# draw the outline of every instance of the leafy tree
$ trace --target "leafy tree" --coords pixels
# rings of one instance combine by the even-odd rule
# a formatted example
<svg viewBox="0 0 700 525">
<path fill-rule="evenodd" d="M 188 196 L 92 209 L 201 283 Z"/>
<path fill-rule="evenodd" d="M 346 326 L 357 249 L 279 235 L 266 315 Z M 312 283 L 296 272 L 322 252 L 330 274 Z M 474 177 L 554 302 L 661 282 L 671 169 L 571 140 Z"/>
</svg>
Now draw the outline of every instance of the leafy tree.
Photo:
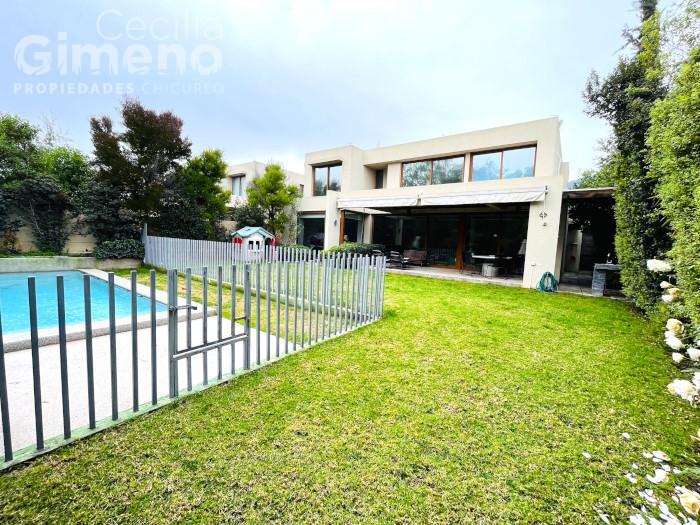
<svg viewBox="0 0 700 525">
<path fill-rule="evenodd" d="M 67 239 L 67 235 L 65 227 L 65 217 L 69 202 L 60 185 L 54 178 L 46 175 L 34 175 L 22 179 L 13 189 L 13 197 L 16 203 L 16 208 L 32 229 L 37 246 L 42 251 L 61 252 Z"/>
<path fill-rule="evenodd" d="M 669 220 L 673 242 L 670 252 L 679 284 L 682 288 L 688 317 L 700 328 L 700 48 L 696 48 L 681 69 L 672 90 L 666 99 L 657 103 L 653 111 L 649 142 L 652 154 L 651 171 L 652 177 L 659 181 L 658 192 L 664 214 Z"/>
<path fill-rule="evenodd" d="M 219 239 L 223 237 L 223 232 L 218 223 L 228 214 L 227 205 L 231 193 L 224 190 L 220 184 L 226 173 L 226 166 L 220 150 L 207 150 L 198 156 L 190 159 L 185 167 L 173 177 L 172 182 L 165 195 L 165 203 L 161 215 L 154 223 L 154 231 L 161 235 L 201 239 Z"/>
<path fill-rule="evenodd" d="M 286 184 L 286 176 L 280 166 L 276 164 L 271 164 L 266 167 L 264 174 L 253 179 L 248 186 L 247 191 L 248 206 L 255 208 L 259 208 L 263 217 L 263 226 L 275 236 L 282 235 L 291 220 L 287 212 L 299 196 L 299 190 L 296 185 Z"/>
<path fill-rule="evenodd" d="M 135 213 L 124 205 L 123 193 L 120 188 L 97 178 L 88 189 L 85 195 L 85 202 L 82 209 L 83 222 L 88 225 L 89 229 L 98 243 L 118 239 L 137 239 L 140 235 L 142 225 Z"/>
<path fill-rule="evenodd" d="M 50 149 L 43 149 L 39 155 L 38 161 L 42 172 L 54 178 L 58 183 L 74 209 L 79 210 L 84 206 L 87 190 L 93 180 L 93 175 L 89 161 L 83 153 L 75 149 L 63 146 Z"/>
<path fill-rule="evenodd" d="M 648 174 L 648 155 L 646 140 L 650 124 L 651 109 L 656 101 L 664 96 L 663 74 L 659 54 L 660 39 L 659 20 L 655 0 L 644 0 L 640 5 L 642 22 L 639 31 L 627 31 L 628 43 L 636 47 L 633 55 L 620 58 L 616 67 L 608 77 L 602 80 L 595 72 L 591 74 L 584 93 L 590 115 L 602 118 L 610 124 L 613 130 L 612 151 L 603 163 L 603 168 L 609 173 L 616 188 L 615 218 L 616 222 L 616 251 L 622 267 L 622 283 L 626 294 L 639 307 L 645 309 L 652 307 L 658 295 L 657 284 L 645 267 L 646 259 L 664 254 L 668 247 L 668 237 L 664 219 L 661 214 L 656 192 L 657 181 Z"/>
<path fill-rule="evenodd" d="M 36 142 L 38 130 L 28 122 L 15 116 L 0 113 L 0 186 L 6 187 L 16 181 L 34 174 L 37 169 L 38 146 Z"/>
<path fill-rule="evenodd" d="M 252 206 L 247 203 L 242 203 L 232 209 L 232 220 L 236 223 L 236 227 L 240 229 L 240 228 L 248 226 L 260 227 L 264 227 L 265 221 L 265 216 L 262 209 L 257 206 Z"/>
<path fill-rule="evenodd" d="M 108 117 L 92 118 L 90 122 L 97 176 L 103 184 L 109 184 L 118 189 L 125 207 L 132 212 L 141 225 L 149 219 L 157 216 L 161 209 L 163 195 L 169 182 L 181 169 L 183 161 L 189 157 L 191 150 L 191 141 L 181 136 L 183 121 L 171 112 L 158 113 L 144 108 L 137 100 L 127 99 L 122 103 L 121 114 L 124 132 L 115 132 L 112 120 Z"/>
</svg>

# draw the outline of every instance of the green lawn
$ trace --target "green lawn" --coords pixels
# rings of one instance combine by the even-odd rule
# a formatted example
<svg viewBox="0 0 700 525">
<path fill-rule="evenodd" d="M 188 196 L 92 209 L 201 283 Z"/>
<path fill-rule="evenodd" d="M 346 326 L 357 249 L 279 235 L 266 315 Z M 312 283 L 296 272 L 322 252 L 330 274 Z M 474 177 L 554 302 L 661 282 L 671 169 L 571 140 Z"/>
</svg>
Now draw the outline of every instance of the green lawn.
<svg viewBox="0 0 700 525">
<path fill-rule="evenodd" d="M 696 410 L 666 392 L 666 384 L 679 374 L 663 349 L 656 345 L 651 325 L 633 314 L 623 302 L 563 294 L 547 295 L 527 290 L 389 275 L 384 320 L 319 346 L 48 455 L 0 476 L 0 515 L 3 520 L 19 522 L 182 522 L 333 523 L 344 522 L 597 523 L 596 507 L 625 522 L 641 485 L 632 486 L 623 476 L 633 461 L 649 471 L 641 452 L 662 448 L 679 466 L 695 462 L 690 436 L 700 424 Z M 676 476 L 656 492 L 669 491 L 683 476 Z"/>
</svg>

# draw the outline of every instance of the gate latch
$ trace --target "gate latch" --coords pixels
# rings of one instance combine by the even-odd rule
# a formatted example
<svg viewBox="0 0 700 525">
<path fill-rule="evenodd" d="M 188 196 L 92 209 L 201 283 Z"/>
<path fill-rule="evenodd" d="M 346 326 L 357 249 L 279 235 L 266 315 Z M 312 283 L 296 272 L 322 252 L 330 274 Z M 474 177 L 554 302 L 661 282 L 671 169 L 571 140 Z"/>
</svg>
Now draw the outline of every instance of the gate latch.
<svg viewBox="0 0 700 525">
<path fill-rule="evenodd" d="M 180 305 L 176 306 L 171 306 L 169 307 L 169 311 L 175 311 L 187 309 L 190 310 L 197 310 L 197 306 L 193 305 Z"/>
</svg>

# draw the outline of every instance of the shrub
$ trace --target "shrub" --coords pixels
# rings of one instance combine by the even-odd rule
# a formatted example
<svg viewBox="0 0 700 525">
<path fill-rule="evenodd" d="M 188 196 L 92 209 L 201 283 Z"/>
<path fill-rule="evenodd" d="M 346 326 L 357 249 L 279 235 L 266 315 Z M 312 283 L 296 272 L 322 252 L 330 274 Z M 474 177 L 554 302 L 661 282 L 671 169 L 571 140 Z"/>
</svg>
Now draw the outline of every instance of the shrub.
<svg viewBox="0 0 700 525">
<path fill-rule="evenodd" d="M 334 253 L 348 253 L 364 255 L 371 255 L 375 251 L 379 251 L 383 252 L 385 248 L 384 245 L 378 244 L 356 243 L 350 242 L 346 242 L 340 245 L 330 248 L 327 252 Z"/>
<path fill-rule="evenodd" d="M 302 250 L 309 250 L 311 249 L 307 246 L 298 244 L 291 244 L 293 245 L 288 245 L 284 246 L 284 248 Z"/>
<path fill-rule="evenodd" d="M 95 257 L 98 259 L 123 259 L 128 258 L 143 259 L 144 255 L 144 245 L 140 240 L 130 239 L 116 239 L 118 240 L 104 241 L 98 244 L 95 249 Z"/>
<path fill-rule="evenodd" d="M 695 50 L 681 70 L 672 91 L 666 99 L 657 103 L 652 115 L 652 124 L 649 139 L 652 155 L 651 174 L 660 181 L 658 194 L 663 213 L 669 222 L 673 244 L 669 254 L 673 263 L 678 286 L 683 292 L 684 312 L 673 312 L 678 316 L 689 318 L 696 328 L 700 328 L 700 118 L 700 50 Z"/>
</svg>

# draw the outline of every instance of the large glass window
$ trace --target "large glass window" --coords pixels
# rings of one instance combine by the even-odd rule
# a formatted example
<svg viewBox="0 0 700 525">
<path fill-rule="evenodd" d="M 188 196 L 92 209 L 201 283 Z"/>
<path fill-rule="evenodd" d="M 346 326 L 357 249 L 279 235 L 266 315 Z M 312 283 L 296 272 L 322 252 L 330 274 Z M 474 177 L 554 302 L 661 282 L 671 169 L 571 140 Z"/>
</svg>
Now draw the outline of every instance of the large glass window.
<svg viewBox="0 0 700 525">
<path fill-rule="evenodd" d="M 336 165 L 334 166 L 328 166 L 329 174 L 328 189 L 334 191 L 341 191 L 341 183 L 342 165 Z"/>
<path fill-rule="evenodd" d="M 502 170 L 504 179 L 530 177 L 534 175 L 534 168 L 536 147 L 533 147 L 508 150 L 503 152 L 503 166 Z"/>
<path fill-rule="evenodd" d="M 471 181 L 481 181 L 518 178 L 534 176 L 534 169 L 536 150 L 535 146 L 511 149 L 491 152 L 472 154 Z"/>
<path fill-rule="evenodd" d="M 316 214 L 312 215 L 300 215 L 298 219 L 298 243 L 316 249 L 323 249 L 324 243 L 325 215 L 321 214 Z"/>
<path fill-rule="evenodd" d="M 359 214 L 348 212 L 344 212 L 343 233 L 343 238 L 342 242 L 362 242 L 363 232 L 363 216 Z"/>
<path fill-rule="evenodd" d="M 502 152 L 496 152 L 494 153 L 476 154 L 472 156 L 472 170 L 471 181 L 479 181 L 496 180 L 500 178 L 500 169 Z"/>
<path fill-rule="evenodd" d="M 462 181 L 462 177 L 464 165 L 464 157 L 454 157 L 456 158 L 441 159 L 433 161 L 432 178 L 431 183 L 434 184 L 457 183 Z"/>
<path fill-rule="evenodd" d="M 458 183 L 463 181 L 464 161 L 464 156 L 450 158 L 420 161 L 410 162 L 403 163 L 403 187 L 416 186 L 423 186 L 432 184 Z"/>
<path fill-rule="evenodd" d="M 334 164 L 336 165 L 314 167 L 314 196 L 325 196 L 328 190 L 337 191 L 341 190 L 342 164 Z"/>
<path fill-rule="evenodd" d="M 409 187 L 412 186 L 421 186 L 429 184 L 430 176 L 430 161 L 420 161 L 416 162 L 403 163 L 403 186 Z"/>
</svg>

